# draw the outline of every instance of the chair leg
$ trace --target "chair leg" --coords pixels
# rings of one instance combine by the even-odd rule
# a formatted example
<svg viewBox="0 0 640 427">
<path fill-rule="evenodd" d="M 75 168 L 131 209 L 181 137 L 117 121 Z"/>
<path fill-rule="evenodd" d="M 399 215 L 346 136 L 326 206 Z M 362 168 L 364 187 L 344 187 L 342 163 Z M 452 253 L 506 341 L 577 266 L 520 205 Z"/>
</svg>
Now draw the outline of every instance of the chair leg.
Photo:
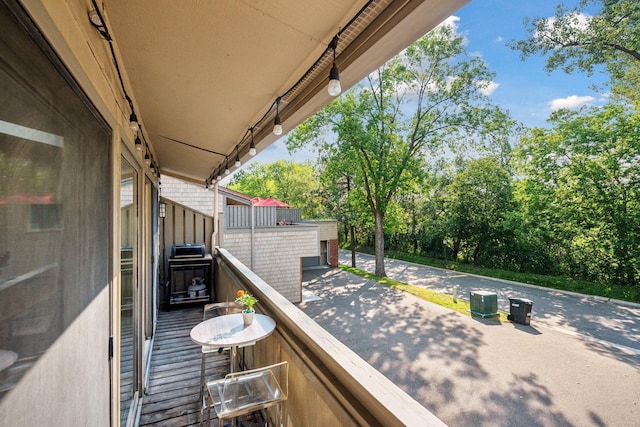
<svg viewBox="0 0 640 427">
<path fill-rule="evenodd" d="M 207 394 L 205 410 L 207 414 L 207 427 L 210 427 L 210 409 L 211 401 L 208 391 Z"/>
<path fill-rule="evenodd" d="M 199 403 L 201 406 L 200 414 L 201 412 L 200 423 L 201 427 L 203 423 L 203 418 L 204 414 L 203 411 L 205 408 L 205 397 L 204 393 L 205 385 L 204 381 L 205 371 L 206 360 L 205 359 L 205 353 L 201 353 L 201 367 L 200 384 L 200 388 Z"/>
</svg>

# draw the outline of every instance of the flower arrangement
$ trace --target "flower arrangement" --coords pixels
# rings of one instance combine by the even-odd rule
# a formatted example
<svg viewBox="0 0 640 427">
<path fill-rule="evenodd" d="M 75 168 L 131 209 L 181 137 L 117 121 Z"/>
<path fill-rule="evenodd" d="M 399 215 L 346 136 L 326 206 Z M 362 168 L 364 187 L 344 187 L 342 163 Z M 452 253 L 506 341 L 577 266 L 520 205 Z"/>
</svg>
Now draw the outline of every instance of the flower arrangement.
<svg viewBox="0 0 640 427">
<path fill-rule="evenodd" d="M 240 303 L 246 306 L 245 312 L 249 312 L 254 310 L 253 308 L 254 304 L 258 302 L 258 300 L 252 295 L 247 293 L 243 290 L 239 290 L 238 289 L 237 294 L 236 302 Z"/>
</svg>

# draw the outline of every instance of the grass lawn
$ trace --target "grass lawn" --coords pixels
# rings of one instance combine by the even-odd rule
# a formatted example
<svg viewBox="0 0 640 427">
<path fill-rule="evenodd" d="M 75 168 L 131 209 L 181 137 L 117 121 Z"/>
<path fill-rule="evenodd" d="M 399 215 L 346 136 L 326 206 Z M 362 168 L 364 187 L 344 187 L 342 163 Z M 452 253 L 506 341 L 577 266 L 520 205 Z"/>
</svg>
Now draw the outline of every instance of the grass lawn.
<svg viewBox="0 0 640 427">
<path fill-rule="evenodd" d="M 342 265 L 340 265 L 340 269 L 376 282 L 393 289 L 397 289 L 414 295 L 422 299 L 439 305 L 444 307 L 470 316 L 470 306 L 469 302 L 460 299 L 454 300 L 452 296 L 408 284 L 386 277 L 380 277 L 362 270 Z M 499 317 L 494 320 L 507 321 L 507 314 L 503 312 L 499 312 Z"/>
</svg>

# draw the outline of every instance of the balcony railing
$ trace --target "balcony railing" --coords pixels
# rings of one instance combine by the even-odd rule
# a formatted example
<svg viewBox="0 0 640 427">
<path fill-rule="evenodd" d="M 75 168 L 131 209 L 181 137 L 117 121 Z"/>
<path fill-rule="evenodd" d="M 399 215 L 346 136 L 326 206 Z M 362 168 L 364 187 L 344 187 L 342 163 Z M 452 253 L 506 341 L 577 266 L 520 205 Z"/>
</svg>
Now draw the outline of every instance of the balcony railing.
<svg viewBox="0 0 640 427">
<path fill-rule="evenodd" d="M 272 206 L 256 206 L 254 207 L 242 205 L 230 205 L 225 207 L 225 226 L 227 230 L 236 229 L 248 229 L 252 227 L 252 220 L 254 228 L 276 227 L 280 221 L 285 220 L 288 224 L 301 222 L 301 214 L 299 209 L 291 208 L 279 208 Z"/>
<path fill-rule="evenodd" d="M 244 289 L 253 294 L 260 300 L 255 309 L 275 319 L 277 325 L 275 333 L 266 339 L 257 343 L 247 357 L 247 367 L 259 367 L 282 361 L 289 361 L 289 397 L 286 403 L 287 426 L 314 426 L 318 425 L 347 426 L 445 426 L 443 422 L 331 335 L 224 249 L 217 248 L 216 253 L 217 264 L 215 284 L 218 301 L 233 300 L 238 289 Z"/>
</svg>

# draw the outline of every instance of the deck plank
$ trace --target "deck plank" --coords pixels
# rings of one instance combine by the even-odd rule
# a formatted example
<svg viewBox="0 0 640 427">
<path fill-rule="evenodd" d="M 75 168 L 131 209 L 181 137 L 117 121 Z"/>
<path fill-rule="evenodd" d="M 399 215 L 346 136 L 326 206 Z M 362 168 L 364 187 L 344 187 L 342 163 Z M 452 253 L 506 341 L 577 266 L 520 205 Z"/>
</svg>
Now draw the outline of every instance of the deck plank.
<svg viewBox="0 0 640 427">
<path fill-rule="evenodd" d="M 148 385 L 143 398 L 139 422 L 140 427 L 189 427 L 199 425 L 200 406 L 199 399 L 201 347 L 191 341 L 189 334 L 191 329 L 202 320 L 202 307 L 187 307 L 179 309 L 159 312 L 152 353 Z M 208 354 L 205 378 L 212 379 L 222 378 L 229 370 L 229 352 Z M 252 426 L 253 417 L 240 423 L 244 426 Z M 212 410 L 212 425 L 218 425 Z"/>
</svg>

